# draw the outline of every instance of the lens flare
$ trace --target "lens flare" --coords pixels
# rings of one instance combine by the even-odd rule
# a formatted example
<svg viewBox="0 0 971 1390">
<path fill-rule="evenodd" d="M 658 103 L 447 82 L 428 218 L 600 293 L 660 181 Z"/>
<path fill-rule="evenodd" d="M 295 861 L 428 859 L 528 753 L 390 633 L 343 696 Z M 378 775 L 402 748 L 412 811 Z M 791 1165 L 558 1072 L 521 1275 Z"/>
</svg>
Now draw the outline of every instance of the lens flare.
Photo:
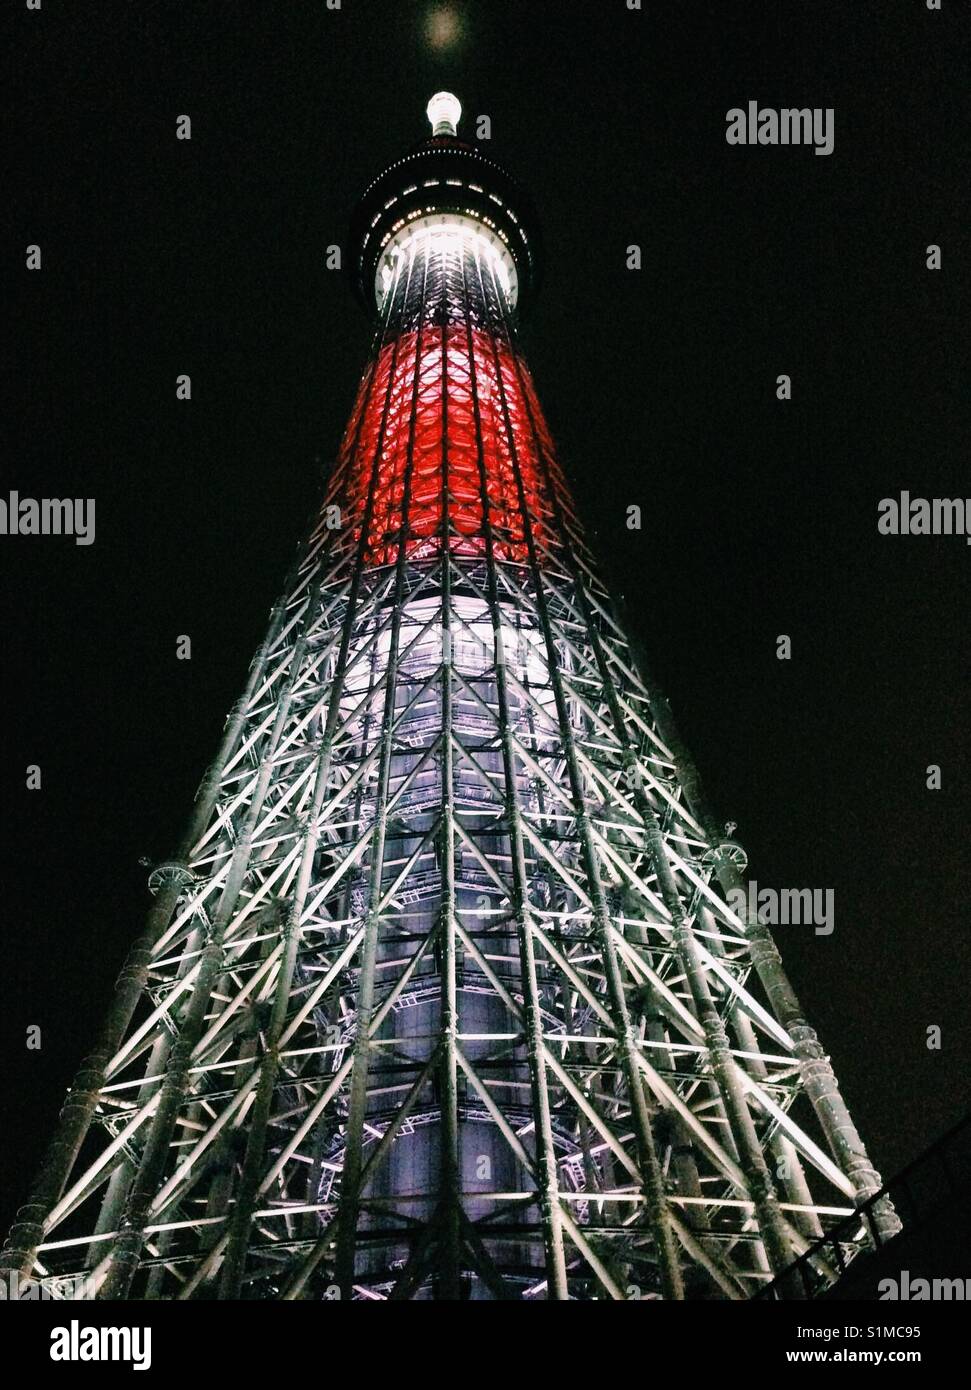
<svg viewBox="0 0 971 1390">
<path fill-rule="evenodd" d="M 462 21 L 456 9 L 448 5 L 439 5 L 428 11 L 425 22 L 425 33 L 426 39 L 431 48 L 438 52 L 444 52 L 456 46 L 462 35 Z"/>
</svg>

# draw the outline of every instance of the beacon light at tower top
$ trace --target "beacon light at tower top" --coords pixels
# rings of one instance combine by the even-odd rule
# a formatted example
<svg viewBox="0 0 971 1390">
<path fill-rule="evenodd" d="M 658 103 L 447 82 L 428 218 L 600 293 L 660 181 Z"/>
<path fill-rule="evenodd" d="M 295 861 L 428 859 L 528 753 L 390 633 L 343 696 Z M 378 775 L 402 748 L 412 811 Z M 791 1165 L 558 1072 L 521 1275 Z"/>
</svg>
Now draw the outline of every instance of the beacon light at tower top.
<svg viewBox="0 0 971 1390">
<path fill-rule="evenodd" d="M 451 93 L 443 91 L 436 94 L 429 100 L 426 111 L 434 136 L 445 135 L 455 136 L 461 116 L 462 108 L 458 98 Z"/>
</svg>

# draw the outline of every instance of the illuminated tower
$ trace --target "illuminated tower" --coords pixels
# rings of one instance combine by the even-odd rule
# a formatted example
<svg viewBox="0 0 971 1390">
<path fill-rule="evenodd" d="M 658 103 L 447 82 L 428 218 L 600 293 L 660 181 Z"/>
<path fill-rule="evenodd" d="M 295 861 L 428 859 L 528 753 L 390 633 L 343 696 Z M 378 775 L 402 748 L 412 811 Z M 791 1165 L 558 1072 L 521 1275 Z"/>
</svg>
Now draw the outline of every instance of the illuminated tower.
<svg viewBox="0 0 971 1390">
<path fill-rule="evenodd" d="M 590 554 L 517 340 L 516 322 L 537 282 L 538 232 L 527 198 L 501 168 L 456 136 L 459 103 L 443 93 L 428 104 L 434 135 L 380 174 L 359 203 L 349 246 L 356 289 L 375 322 L 374 344 L 316 526 L 301 551 L 174 859 L 152 871 L 153 911 L 124 968 L 99 1044 L 78 1073 L 43 1170 L 6 1246 L 7 1264 L 43 1276 L 87 1270 L 99 1298 L 747 1298 L 881 1186 L 763 924 L 735 910 L 746 857 L 707 810 L 695 771 Z M 809 1277 L 824 1286 L 835 1270 L 818 1256 Z M 878 1203 L 876 1221 L 889 1233 L 894 1214 Z M 862 1220 L 843 1256 L 865 1240 Z"/>
</svg>

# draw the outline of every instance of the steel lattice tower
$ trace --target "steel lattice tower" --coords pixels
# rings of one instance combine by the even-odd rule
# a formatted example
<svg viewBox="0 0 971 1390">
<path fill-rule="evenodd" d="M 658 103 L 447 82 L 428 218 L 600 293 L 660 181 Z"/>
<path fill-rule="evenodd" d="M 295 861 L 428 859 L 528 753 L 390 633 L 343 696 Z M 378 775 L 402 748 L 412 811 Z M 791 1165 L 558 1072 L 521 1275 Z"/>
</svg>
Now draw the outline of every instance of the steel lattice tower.
<svg viewBox="0 0 971 1390">
<path fill-rule="evenodd" d="M 350 245 L 357 288 L 376 321 L 374 346 L 320 511 L 229 720 L 179 853 L 152 872 L 153 910 L 124 967 L 102 1034 L 71 1089 L 43 1169 L 5 1247 L 6 1266 L 47 1278 L 87 1269 L 98 1298 L 499 1298 L 747 1298 L 880 1187 L 822 1049 L 803 1016 L 767 927 L 728 905 L 744 880 L 745 854 L 714 822 L 693 767 L 588 548 L 517 340 L 516 319 L 537 280 L 537 229 L 525 195 L 499 167 L 457 137 L 458 102 L 442 93 L 428 105 L 434 134 L 374 181 L 357 209 Z M 835 1272 L 818 1258 L 812 1276 L 825 1285 Z"/>
</svg>

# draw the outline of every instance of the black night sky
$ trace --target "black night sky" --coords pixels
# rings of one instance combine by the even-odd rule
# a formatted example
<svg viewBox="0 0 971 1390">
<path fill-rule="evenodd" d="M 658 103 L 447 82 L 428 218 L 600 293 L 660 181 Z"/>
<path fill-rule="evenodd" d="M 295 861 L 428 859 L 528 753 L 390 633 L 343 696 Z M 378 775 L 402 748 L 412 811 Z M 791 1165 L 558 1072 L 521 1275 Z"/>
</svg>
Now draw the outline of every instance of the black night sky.
<svg viewBox="0 0 971 1390">
<path fill-rule="evenodd" d="M 343 277 L 324 268 L 358 195 L 379 169 L 427 133 L 423 107 L 439 87 L 456 91 L 468 117 L 491 116 L 490 153 L 529 185 L 545 226 L 545 284 L 524 329 L 524 344 L 578 501 L 723 819 L 735 821 L 760 885 L 835 889 L 835 933 L 780 927 L 778 944 L 878 1167 L 889 1178 L 965 1111 L 969 964 L 967 676 L 971 552 L 963 537 L 879 536 L 876 503 L 885 496 L 966 497 L 971 268 L 967 240 L 969 9 L 959 3 L 929 12 L 922 0 L 774 3 L 579 2 L 344 0 L 340 9 L 272 0 L 45 0 L 39 13 L 14 4 L 4 77 L 12 165 L 2 257 L 15 296 L 4 364 L 4 495 L 96 498 L 97 540 L 83 548 L 66 538 L 0 537 L 3 607 L 3 1217 L 21 1200 L 75 1068 L 90 1043 L 148 899 L 141 858 L 171 855 L 339 440 L 369 343 L 369 328 Z M 835 150 L 727 146 L 725 112 L 747 104 L 835 108 Z M 458 38 L 435 49 L 425 19 L 440 7 L 458 15 Z M 192 375 L 192 403 L 175 400 L 177 374 Z M 42 246 L 43 270 L 25 270 L 25 247 Z M 776 400 L 778 374 L 792 375 L 793 400 Z M 25 789 L 26 765 L 41 765 L 42 790 Z M 192 116 L 192 142 L 175 139 L 178 115 Z M 943 789 L 926 790 L 927 765 L 942 766 Z M 192 637 L 192 661 L 175 660 L 178 635 Z M 792 660 L 776 660 L 777 635 L 792 637 Z M 42 1050 L 25 1049 L 29 1024 L 42 1026 Z M 942 270 L 926 269 L 928 244 L 942 246 Z M 643 508 L 643 530 L 626 530 L 629 505 Z M 637 243 L 644 268 L 626 269 L 626 247 Z M 937 1024 L 943 1048 L 928 1051 L 925 1030 Z"/>
</svg>

